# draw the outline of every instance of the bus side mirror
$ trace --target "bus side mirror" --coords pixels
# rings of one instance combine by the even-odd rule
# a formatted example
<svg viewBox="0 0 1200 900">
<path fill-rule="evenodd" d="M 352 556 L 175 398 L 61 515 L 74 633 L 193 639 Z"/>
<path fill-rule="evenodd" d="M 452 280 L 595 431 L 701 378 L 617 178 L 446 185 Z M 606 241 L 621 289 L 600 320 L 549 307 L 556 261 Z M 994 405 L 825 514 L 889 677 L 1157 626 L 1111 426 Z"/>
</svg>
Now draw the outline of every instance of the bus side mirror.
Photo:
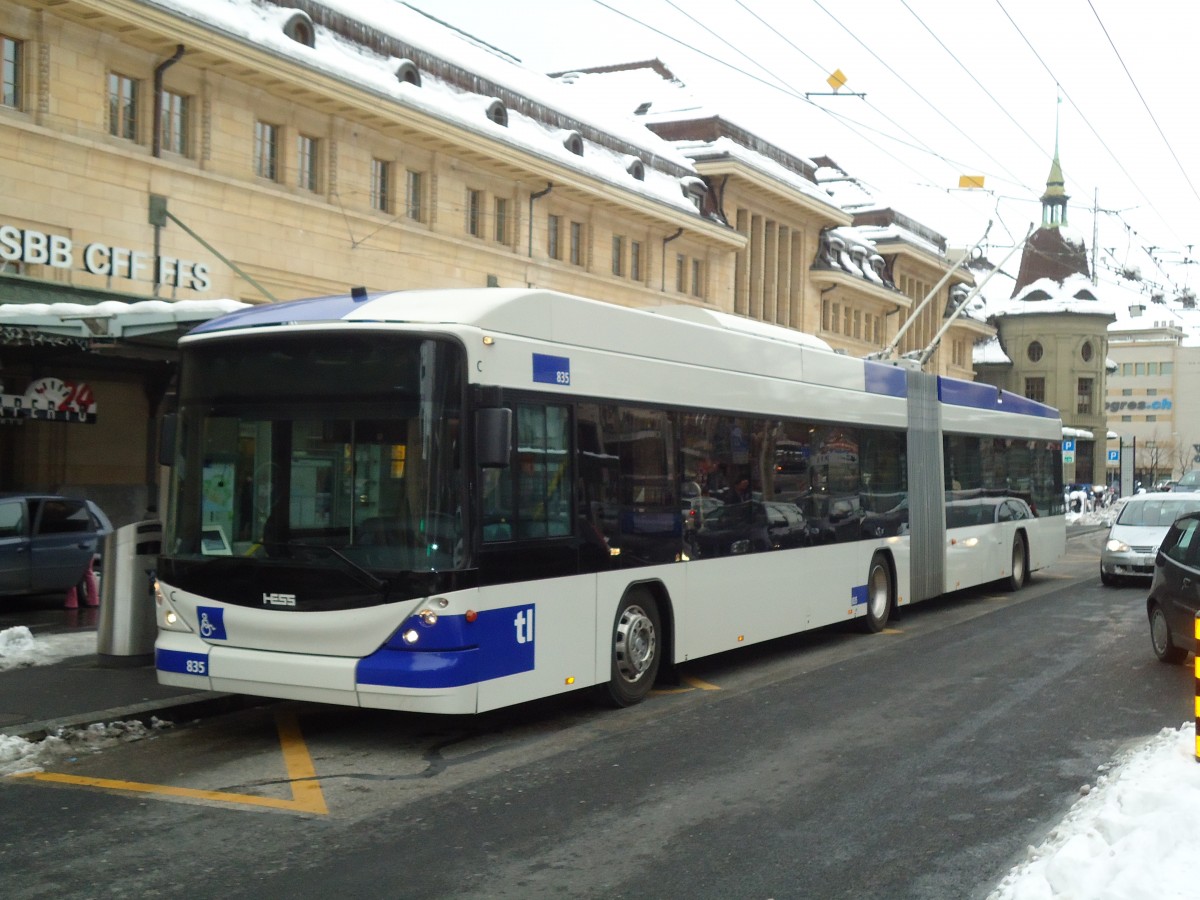
<svg viewBox="0 0 1200 900">
<path fill-rule="evenodd" d="M 507 408 L 482 408 L 476 410 L 475 419 L 476 449 L 476 462 L 482 468 L 507 468 L 510 463 L 512 438 L 512 410 Z"/>
<path fill-rule="evenodd" d="M 158 457 L 158 464 L 164 466 L 170 466 L 174 464 L 176 431 L 178 418 L 177 413 L 171 413 L 161 417 L 159 424 Z"/>
</svg>

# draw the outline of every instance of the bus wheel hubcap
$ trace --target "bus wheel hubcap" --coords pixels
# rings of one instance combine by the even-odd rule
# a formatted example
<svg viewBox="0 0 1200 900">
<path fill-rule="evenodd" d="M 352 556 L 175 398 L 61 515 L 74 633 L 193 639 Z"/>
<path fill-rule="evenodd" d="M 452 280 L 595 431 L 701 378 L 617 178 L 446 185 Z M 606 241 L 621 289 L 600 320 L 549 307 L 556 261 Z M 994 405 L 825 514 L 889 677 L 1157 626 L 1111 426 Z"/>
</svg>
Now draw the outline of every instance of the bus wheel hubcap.
<svg viewBox="0 0 1200 900">
<path fill-rule="evenodd" d="M 654 657 L 656 645 L 656 639 L 653 623 L 642 608 L 635 605 L 627 608 L 622 615 L 616 627 L 615 657 L 619 674 L 628 682 L 636 682 L 648 669 Z"/>
<path fill-rule="evenodd" d="M 877 619 L 882 617 L 890 600 L 888 586 L 888 580 L 882 566 L 877 565 L 872 569 L 869 595 L 870 613 Z"/>
</svg>

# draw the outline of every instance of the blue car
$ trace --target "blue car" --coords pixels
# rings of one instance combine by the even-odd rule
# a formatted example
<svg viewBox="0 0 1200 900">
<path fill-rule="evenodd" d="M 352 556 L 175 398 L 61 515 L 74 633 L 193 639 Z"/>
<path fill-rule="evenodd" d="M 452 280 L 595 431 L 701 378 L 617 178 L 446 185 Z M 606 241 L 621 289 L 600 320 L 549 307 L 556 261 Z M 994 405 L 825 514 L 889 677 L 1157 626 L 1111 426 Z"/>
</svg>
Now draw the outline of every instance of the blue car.
<svg viewBox="0 0 1200 900">
<path fill-rule="evenodd" d="M 46 494 L 2 494 L 0 498 L 0 596 L 15 596 L 62 592 L 79 583 L 88 567 L 92 566 L 103 536 L 112 530 L 111 524 L 99 507 L 91 501 Z"/>
</svg>

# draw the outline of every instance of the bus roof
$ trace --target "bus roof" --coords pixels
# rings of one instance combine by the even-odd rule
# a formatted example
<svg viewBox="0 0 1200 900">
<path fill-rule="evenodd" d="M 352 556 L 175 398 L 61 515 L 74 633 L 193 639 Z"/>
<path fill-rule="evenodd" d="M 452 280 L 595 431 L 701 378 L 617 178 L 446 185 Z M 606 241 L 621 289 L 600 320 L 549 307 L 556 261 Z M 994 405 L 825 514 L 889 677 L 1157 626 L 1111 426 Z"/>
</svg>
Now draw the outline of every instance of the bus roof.
<svg viewBox="0 0 1200 900">
<path fill-rule="evenodd" d="M 457 324 L 547 340 L 565 340 L 564 331 L 568 331 L 571 344 L 579 342 L 580 324 L 598 314 L 609 320 L 615 315 L 624 317 L 633 328 L 639 316 L 660 316 L 829 352 L 833 352 L 829 344 L 813 335 L 731 314 L 685 305 L 672 305 L 653 308 L 631 308 L 548 290 L 486 288 L 413 290 L 367 294 L 357 299 L 350 294 L 321 297 L 253 307 L 211 320 L 192 330 L 194 334 L 303 323 L 366 322 Z"/>
<path fill-rule="evenodd" d="M 714 310 L 680 304 L 649 308 L 633 308 L 543 289 L 504 288 L 414 290 L 374 293 L 359 292 L 251 307 L 207 322 L 193 329 L 182 342 L 275 327 L 392 324 L 436 325 L 475 328 L 487 333 L 670 361 L 759 374 L 901 398 L 908 396 L 906 367 L 854 358 L 834 351 L 820 338 L 780 326 Z M 1056 409 L 983 383 L 938 377 L 938 398 L 945 406 L 986 410 L 1058 420 Z"/>
</svg>

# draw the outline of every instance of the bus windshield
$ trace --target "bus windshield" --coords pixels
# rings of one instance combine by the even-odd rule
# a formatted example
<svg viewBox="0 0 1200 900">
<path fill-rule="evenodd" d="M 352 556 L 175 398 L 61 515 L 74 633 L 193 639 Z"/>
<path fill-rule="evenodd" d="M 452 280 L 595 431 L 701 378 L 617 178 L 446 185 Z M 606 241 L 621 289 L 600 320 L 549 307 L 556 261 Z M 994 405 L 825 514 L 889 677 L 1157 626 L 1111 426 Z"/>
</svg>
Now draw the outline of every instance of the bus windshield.
<svg viewBox="0 0 1200 900">
<path fill-rule="evenodd" d="M 349 335 L 286 335 L 248 345 L 235 339 L 202 343 L 185 350 L 179 399 L 179 426 L 172 478 L 172 508 L 163 555 L 180 560 L 237 557 L 285 561 L 306 567 L 335 568 L 369 586 L 390 572 L 441 571 L 465 566 L 461 451 L 462 349 L 453 343 L 391 333 Z"/>
</svg>

